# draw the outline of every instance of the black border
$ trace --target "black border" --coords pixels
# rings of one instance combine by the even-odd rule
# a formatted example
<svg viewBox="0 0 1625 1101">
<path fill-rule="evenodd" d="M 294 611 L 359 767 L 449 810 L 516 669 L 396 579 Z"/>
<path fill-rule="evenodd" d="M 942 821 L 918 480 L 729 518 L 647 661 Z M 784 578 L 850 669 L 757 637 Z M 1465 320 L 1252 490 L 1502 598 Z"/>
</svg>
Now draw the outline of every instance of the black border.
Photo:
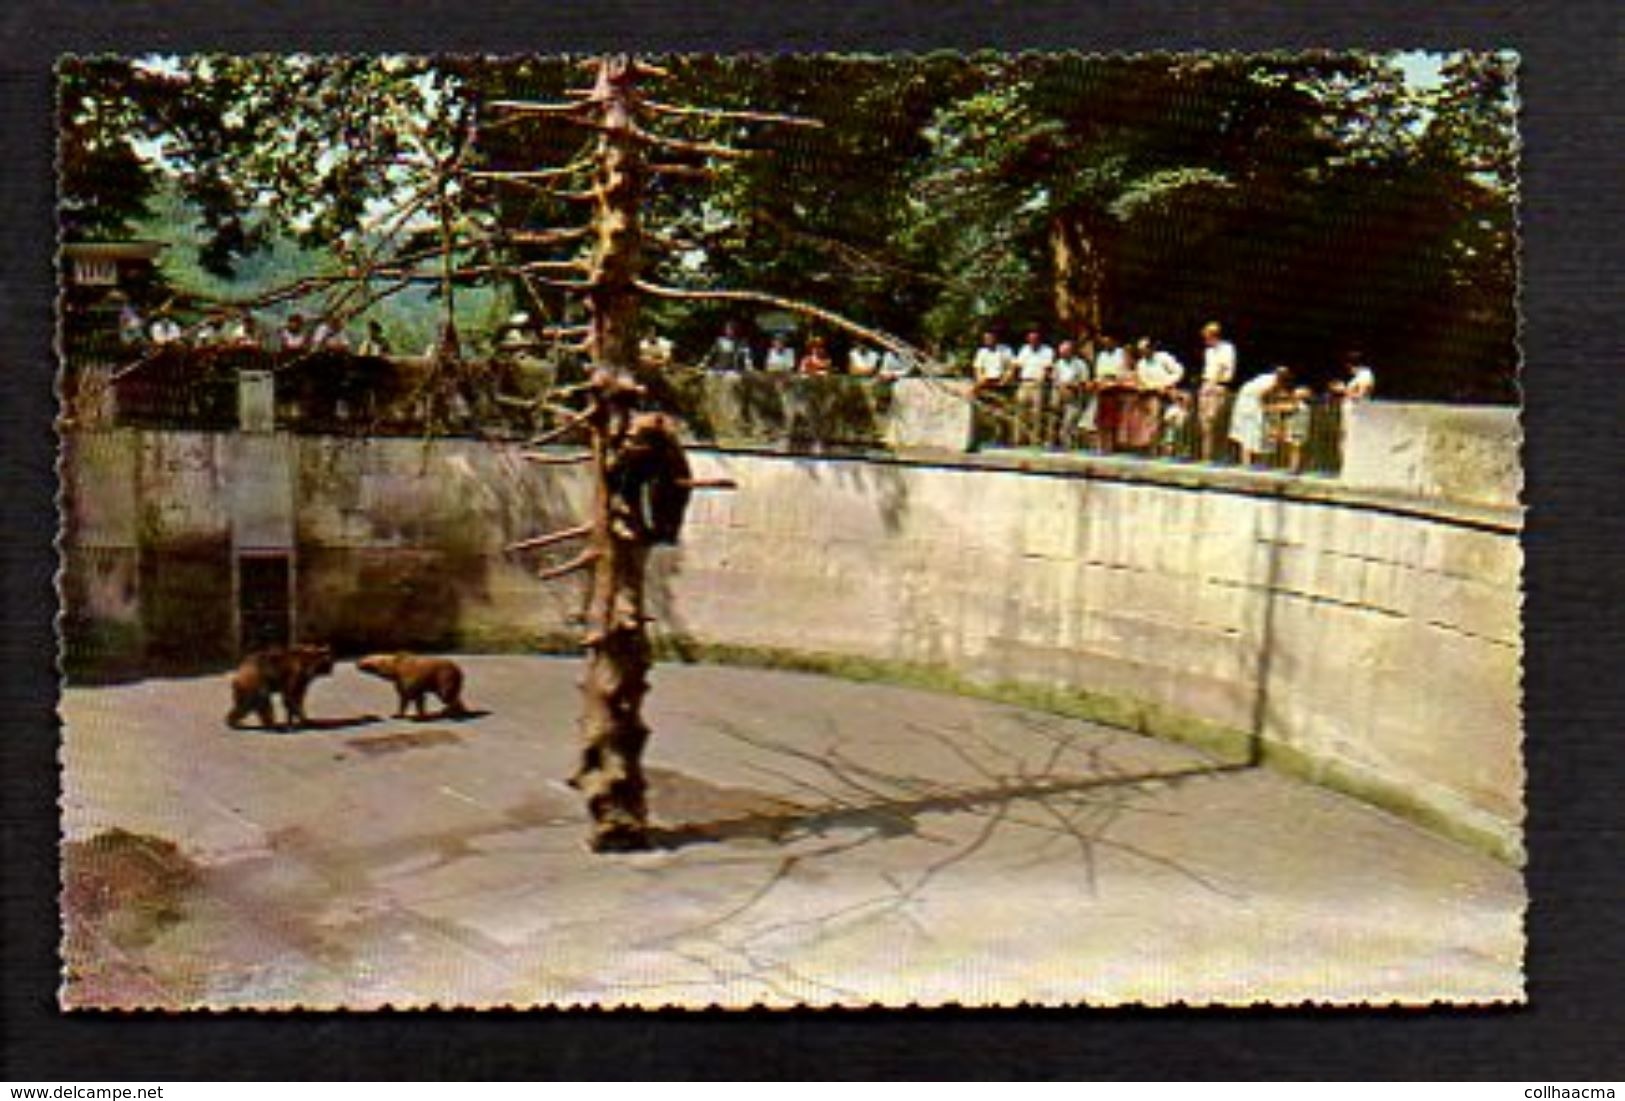
<svg viewBox="0 0 1625 1101">
<path fill-rule="evenodd" d="M 1135 3 L 764 3 L 538 2 L 527 0 L 122 3 L 14 1 L 0 9 L 0 235 L 0 440 L 5 456 L 0 667 L 4 992 L 2 1080 L 47 1082 L 223 1079 L 858 1078 L 1496 1079 L 1532 1082 L 1625 1079 L 1618 995 L 1625 987 L 1625 818 L 1621 811 L 1625 756 L 1625 483 L 1624 348 L 1608 311 L 1620 307 L 1621 97 L 1618 3 L 1607 0 L 1526 5 L 1438 2 L 1252 4 L 1165 0 Z M 1530 822 L 1529 1008 L 1500 1010 L 1007 1011 L 306 1016 L 137 1017 L 59 1014 L 54 1007 L 56 932 L 53 503 L 51 64 L 60 52 L 171 50 L 584 51 L 609 47 L 657 50 L 917 50 L 985 46 L 1007 49 L 1513 48 L 1522 53 L 1528 478 L 1526 673 Z"/>
</svg>

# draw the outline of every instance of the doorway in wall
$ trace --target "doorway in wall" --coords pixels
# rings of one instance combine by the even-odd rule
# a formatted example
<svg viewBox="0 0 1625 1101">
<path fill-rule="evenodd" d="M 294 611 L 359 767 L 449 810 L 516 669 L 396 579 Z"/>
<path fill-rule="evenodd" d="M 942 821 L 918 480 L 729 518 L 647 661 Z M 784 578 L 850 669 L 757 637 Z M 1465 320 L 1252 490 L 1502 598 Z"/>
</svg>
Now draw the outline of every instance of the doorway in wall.
<svg viewBox="0 0 1625 1101">
<path fill-rule="evenodd" d="M 293 575 L 291 555 L 286 552 L 240 552 L 237 559 L 238 584 L 239 644 L 243 653 L 275 646 L 286 646 L 293 640 L 292 587 Z"/>
</svg>

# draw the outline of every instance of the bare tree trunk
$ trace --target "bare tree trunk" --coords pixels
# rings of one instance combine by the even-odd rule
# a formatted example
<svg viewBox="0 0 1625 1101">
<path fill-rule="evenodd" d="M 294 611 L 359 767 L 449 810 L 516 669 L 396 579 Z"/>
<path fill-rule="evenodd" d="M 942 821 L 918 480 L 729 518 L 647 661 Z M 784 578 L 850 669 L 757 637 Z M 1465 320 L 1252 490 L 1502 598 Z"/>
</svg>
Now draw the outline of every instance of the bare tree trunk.
<svg viewBox="0 0 1625 1101">
<path fill-rule="evenodd" d="M 1049 234 L 1052 268 L 1052 300 L 1055 313 L 1064 332 L 1073 337 L 1085 331 L 1098 337 L 1104 313 L 1105 271 L 1099 236 L 1081 215 L 1074 213 L 1061 213 L 1052 220 Z"/>
<path fill-rule="evenodd" d="M 596 852 L 635 849 L 646 845 L 646 784 L 641 756 L 650 733 L 640 717 L 652 659 L 644 612 L 644 574 L 648 550 L 643 525 L 628 521 L 613 480 L 622 466 L 636 391 L 629 379 L 637 355 L 639 298 L 636 282 L 641 262 L 639 210 L 644 182 L 640 151 L 634 136 L 631 98 L 637 70 L 627 58 L 600 60 L 595 95 L 602 104 L 599 175 L 594 187 L 596 248 L 589 283 L 590 347 L 595 367 L 592 414 L 589 420 L 595 486 L 589 550 L 594 556 L 586 617 L 587 667 L 582 681 L 581 758 L 572 782 L 584 794 L 594 825 L 589 844 Z"/>
</svg>

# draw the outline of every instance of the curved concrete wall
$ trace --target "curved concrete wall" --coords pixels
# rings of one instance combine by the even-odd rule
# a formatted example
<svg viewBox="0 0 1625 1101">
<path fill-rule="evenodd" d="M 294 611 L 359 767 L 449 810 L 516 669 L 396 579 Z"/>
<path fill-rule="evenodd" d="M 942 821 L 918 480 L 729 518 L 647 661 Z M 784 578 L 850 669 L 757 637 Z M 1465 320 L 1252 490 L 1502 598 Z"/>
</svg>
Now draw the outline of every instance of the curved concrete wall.
<svg viewBox="0 0 1625 1101">
<path fill-rule="evenodd" d="M 1514 859 L 1521 853 L 1520 558 L 1516 512 L 1359 494 L 1328 482 L 1130 461 L 1052 463 L 1053 470 L 1017 470 L 1014 460 L 976 459 L 959 466 L 699 451 L 693 454 L 698 475 L 736 478 L 738 492 L 697 494 L 682 546 L 656 553 L 651 598 L 661 634 L 727 660 L 784 660 L 869 675 L 904 675 L 1051 704 L 1157 735 L 1201 741 L 1230 756 L 1250 753 L 1405 813 Z M 515 647 L 569 639 L 579 582 L 540 585 L 503 545 L 569 523 L 582 507 L 586 482 L 580 468 L 531 466 L 507 450 L 464 440 L 344 440 L 281 436 L 290 483 L 285 538 L 295 558 L 299 633 L 356 647 Z M 242 543 L 230 486 L 246 437 L 121 432 L 83 434 L 70 451 L 70 520 L 65 550 L 71 631 L 141 620 L 149 636 L 171 629 L 152 611 L 163 550 L 208 536 L 221 544 L 220 564 Z"/>
<path fill-rule="evenodd" d="M 1322 488 L 1298 499 L 1286 480 L 1230 474 L 1223 482 L 1186 468 L 1161 480 L 1143 465 L 1132 482 L 1097 473 L 1031 472 L 713 454 L 696 461 L 704 476 L 732 476 L 740 490 L 699 499 L 673 569 L 671 612 L 678 630 L 702 640 L 774 650 L 828 653 L 945 669 L 974 683 L 1028 685 L 1094 701 L 1100 715 L 1153 733 L 1204 741 L 1243 754 L 1256 737 L 1265 758 L 1411 814 L 1515 859 L 1521 850 L 1520 551 L 1513 515 L 1452 515 L 1440 508 L 1406 510 Z"/>
</svg>

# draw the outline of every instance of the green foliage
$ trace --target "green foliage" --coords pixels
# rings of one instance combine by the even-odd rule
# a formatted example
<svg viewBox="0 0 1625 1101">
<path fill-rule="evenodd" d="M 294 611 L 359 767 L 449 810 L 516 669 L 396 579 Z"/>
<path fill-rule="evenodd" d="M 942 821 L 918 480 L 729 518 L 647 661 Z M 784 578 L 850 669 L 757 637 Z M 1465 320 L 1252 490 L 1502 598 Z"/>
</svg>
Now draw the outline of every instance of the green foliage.
<svg viewBox="0 0 1625 1101">
<path fill-rule="evenodd" d="M 824 124 L 816 128 L 667 113 L 650 122 L 666 134 L 749 149 L 742 161 L 671 151 L 663 160 L 711 171 L 709 180 L 654 176 L 644 210 L 652 278 L 675 285 L 760 290 L 823 305 L 914 342 L 962 353 L 987 324 L 1158 336 L 1191 363 L 1201 323 L 1220 318 L 1241 348 L 1245 371 L 1283 361 L 1324 379 L 1343 350 L 1357 344 L 1380 370 L 1385 396 L 1507 400 L 1515 394 L 1516 146 L 1513 59 L 1496 53 L 1447 56 L 1434 86 L 1417 86 L 1394 56 L 1297 53 L 1268 55 L 781 57 L 656 58 L 669 75 L 649 82 L 647 96 L 669 104 L 800 115 Z M 585 81 L 572 58 L 192 57 L 173 60 L 74 59 L 60 67 L 64 218 L 73 234 L 112 237 L 138 228 L 185 244 L 166 258 L 176 282 L 198 293 L 242 292 L 291 275 L 347 270 L 453 239 L 455 264 L 582 258 L 587 241 L 517 245 L 497 231 L 580 225 L 585 209 L 534 186 L 469 177 L 460 169 L 505 170 L 576 164 L 560 186 L 588 187 L 594 133 L 542 116 L 513 117 L 492 107 L 497 99 L 558 100 Z M 380 307 L 401 344 L 427 343 L 441 295 L 454 290 L 458 323 L 479 330 L 515 307 L 555 320 L 571 315 L 569 293 L 543 284 L 469 276 L 447 286 L 417 285 Z M 660 300 L 645 315 L 689 360 L 699 356 L 736 305 Z"/>
</svg>

